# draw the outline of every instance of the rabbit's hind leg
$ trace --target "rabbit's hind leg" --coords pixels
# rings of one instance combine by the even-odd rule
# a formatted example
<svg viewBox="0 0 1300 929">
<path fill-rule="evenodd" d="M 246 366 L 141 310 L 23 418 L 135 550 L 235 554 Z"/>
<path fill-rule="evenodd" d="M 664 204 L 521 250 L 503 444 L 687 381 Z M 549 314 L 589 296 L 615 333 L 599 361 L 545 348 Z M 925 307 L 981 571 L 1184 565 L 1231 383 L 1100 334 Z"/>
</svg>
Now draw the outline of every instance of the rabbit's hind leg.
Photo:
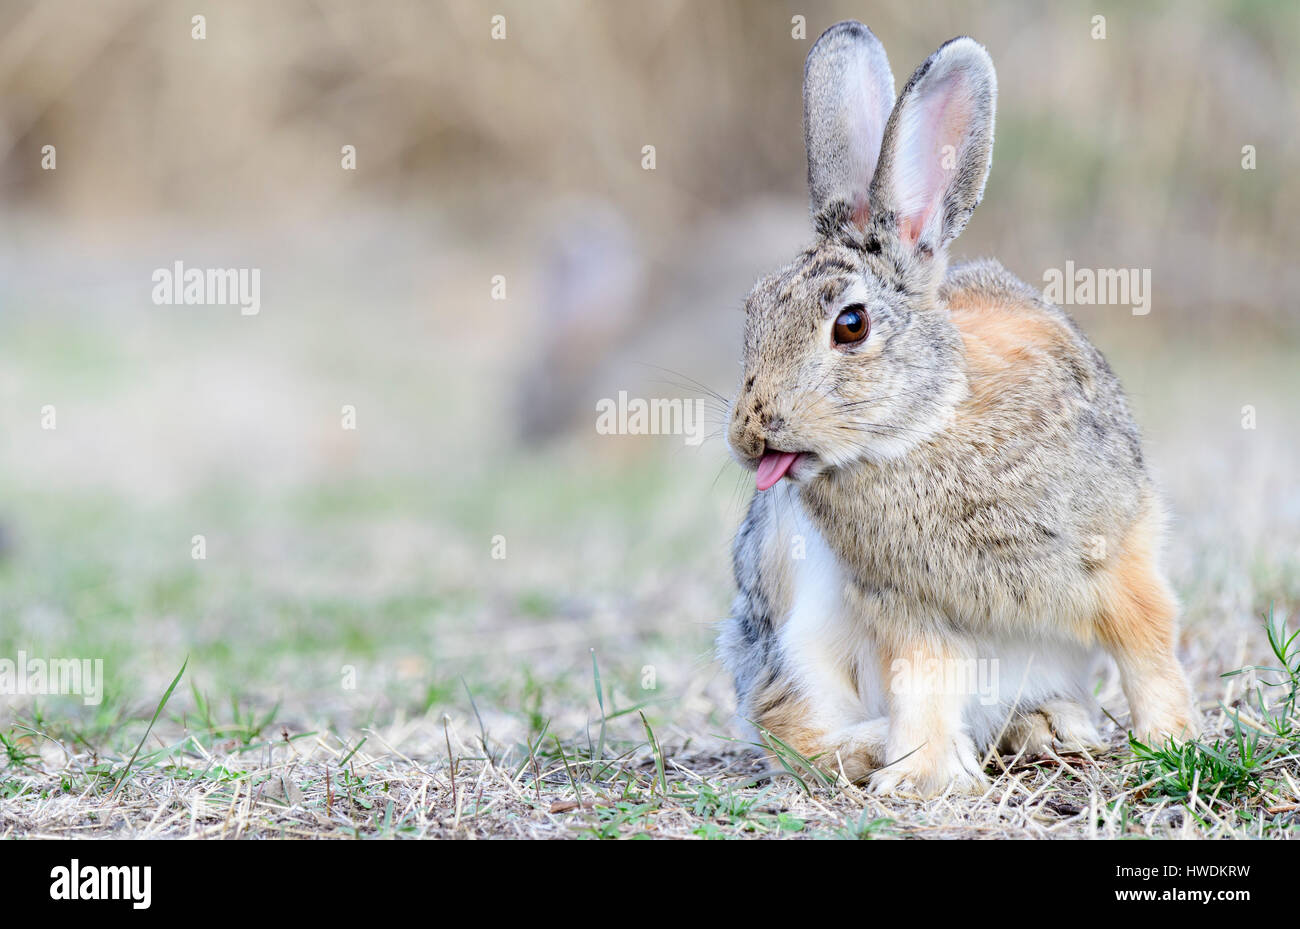
<svg viewBox="0 0 1300 929">
<path fill-rule="evenodd" d="M 1024 713 L 1015 711 L 1013 716 L 1007 721 L 997 744 L 998 753 L 1004 755 L 1036 756 L 1045 754 L 1052 748 L 1053 738 L 1046 716 L 1037 710 Z"/>
<path fill-rule="evenodd" d="M 883 764 L 889 721 L 884 717 L 864 721 L 856 713 L 828 714 L 826 705 L 816 706 L 787 680 L 774 682 L 753 697 L 754 721 L 770 751 L 781 756 L 786 762 L 807 759 L 819 769 L 832 775 L 843 774 L 850 782 L 860 782 Z M 786 749 L 791 750 L 799 756 L 794 758 Z"/>
<path fill-rule="evenodd" d="M 1053 751 L 1074 753 L 1101 748 L 1104 744 L 1087 710 L 1079 702 L 1063 698 L 1047 701 L 1031 712 L 1016 715 L 1008 721 L 998 743 L 998 751 L 1003 754 L 1043 755 Z"/>
<path fill-rule="evenodd" d="M 1053 739 L 1054 747 L 1057 751 L 1066 752 L 1094 751 L 1105 747 L 1105 743 L 1100 735 L 1088 710 L 1081 703 L 1068 699 L 1063 698 L 1045 702 L 1038 710 L 1043 715 Z"/>
<path fill-rule="evenodd" d="M 1103 606 L 1097 620 L 1097 636 L 1116 661 L 1131 712 L 1131 728 L 1139 739 L 1161 741 L 1169 737 L 1194 738 L 1200 730 L 1200 720 L 1190 688 L 1175 653 L 1177 603 L 1156 562 L 1159 516 L 1152 505 L 1147 512 L 1130 530 L 1121 549 L 1108 564 L 1102 596 Z"/>
</svg>

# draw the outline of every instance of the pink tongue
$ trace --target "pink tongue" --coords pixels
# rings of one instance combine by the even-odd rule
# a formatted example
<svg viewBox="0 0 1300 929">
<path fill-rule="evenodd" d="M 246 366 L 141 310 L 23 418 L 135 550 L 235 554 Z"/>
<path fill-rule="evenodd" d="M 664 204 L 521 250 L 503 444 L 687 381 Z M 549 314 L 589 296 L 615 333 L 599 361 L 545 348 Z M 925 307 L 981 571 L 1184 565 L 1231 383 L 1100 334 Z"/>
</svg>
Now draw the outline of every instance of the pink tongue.
<svg viewBox="0 0 1300 929">
<path fill-rule="evenodd" d="M 759 491 L 767 490 L 781 480 L 799 457 L 799 453 L 768 452 L 763 456 L 757 470 L 756 485 Z"/>
</svg>

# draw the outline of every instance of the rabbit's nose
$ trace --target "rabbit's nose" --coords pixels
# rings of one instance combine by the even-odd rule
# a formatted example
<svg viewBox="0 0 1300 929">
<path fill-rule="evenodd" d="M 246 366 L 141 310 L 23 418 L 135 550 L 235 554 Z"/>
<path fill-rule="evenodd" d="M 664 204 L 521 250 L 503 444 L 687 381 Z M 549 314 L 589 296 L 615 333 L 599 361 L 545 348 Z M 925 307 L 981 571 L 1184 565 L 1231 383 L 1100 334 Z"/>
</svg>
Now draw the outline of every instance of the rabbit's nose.
<svg viewBox="0 0 1300 929">
<path fill-rule="evenodd" d="M 729 432 L 729 439 L 732 447 L 739 456 L 749 459 L 757 459 L 763 454 L 766 448 L 765 436 L 756 416 L 751 413 L 738 410 L 732 420 Z"/>
<path fill-rule="evenodd" d="M 733 426 L 731 438 L 731 443 L 736 452 L 742 457 L 749 459 L 757 459 L 763 454 L 766 448 L 766 442 L 761 432 L 749 425 L 743 425 L 738 428 Z"/>
</svg>

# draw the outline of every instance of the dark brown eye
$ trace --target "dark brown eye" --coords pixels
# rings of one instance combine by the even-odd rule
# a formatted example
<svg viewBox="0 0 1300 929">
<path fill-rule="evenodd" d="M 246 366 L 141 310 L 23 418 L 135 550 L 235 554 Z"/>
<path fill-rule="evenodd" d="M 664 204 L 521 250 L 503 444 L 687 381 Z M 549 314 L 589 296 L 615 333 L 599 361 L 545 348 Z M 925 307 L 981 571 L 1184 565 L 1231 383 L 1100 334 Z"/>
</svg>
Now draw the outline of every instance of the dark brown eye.
<svg viewBox="0 0 1300 929">
<path fill-rule="evenodd" d="M 854 304 L 843 309 L 836 318 L 833 330 L 833 342 L 838 345 L 851 345 L 863 341 L 869 333 L 869 320 L 865 308 L 860 304 Z"/>
</svg>

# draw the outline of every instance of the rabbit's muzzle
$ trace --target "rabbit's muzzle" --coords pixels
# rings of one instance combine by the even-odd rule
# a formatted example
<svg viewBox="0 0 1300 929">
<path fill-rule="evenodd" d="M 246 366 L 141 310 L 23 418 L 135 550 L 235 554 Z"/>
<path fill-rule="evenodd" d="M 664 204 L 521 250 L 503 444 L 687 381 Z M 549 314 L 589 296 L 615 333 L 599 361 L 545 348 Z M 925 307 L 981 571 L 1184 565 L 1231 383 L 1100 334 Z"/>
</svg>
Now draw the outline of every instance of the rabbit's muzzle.
<svg viewBox="0 0 1300 929">
<path fill-rule="evenodd" d="M 785 426 L 785 418 L 758 399 L 749 391 L 739 397 L 733 407 L 728 437 L 729 443 L 734 453 L 747 464 L 755 464 L 769 450 L 769 446 L 779 443 L 779 438 Z"/>
</svg>

